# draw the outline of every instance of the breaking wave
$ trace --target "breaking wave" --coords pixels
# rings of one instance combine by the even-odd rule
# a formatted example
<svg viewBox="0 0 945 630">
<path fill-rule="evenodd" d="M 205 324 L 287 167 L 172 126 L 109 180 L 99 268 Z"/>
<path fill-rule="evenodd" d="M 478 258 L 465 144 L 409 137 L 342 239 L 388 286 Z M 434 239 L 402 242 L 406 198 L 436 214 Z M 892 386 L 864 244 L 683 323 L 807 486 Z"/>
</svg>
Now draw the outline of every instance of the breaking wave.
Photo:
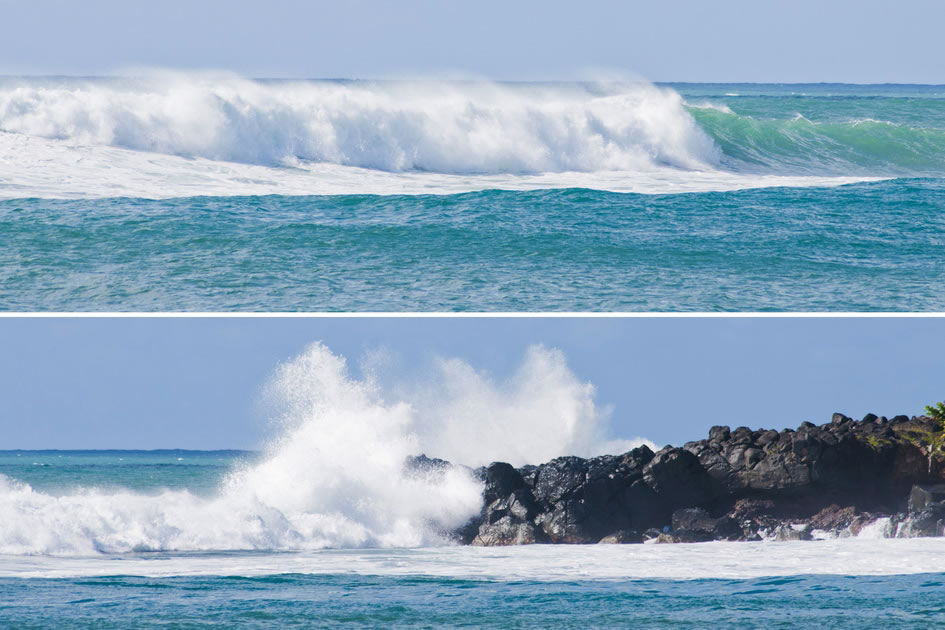
<svg viewBox="0 0 945 630">
<path fill-rule="evenodd" d="M 696 125 L 677 92 L 643 83 L 619 86 L 553 85 L 512 85 L 483 82 L 384 82 L 256 81 L 233 77 L 168 73 L 141 79 L 110 79 L 8 80 L 0 85 L 0 127 L 2 131 L 76 143 L 269 166 L 283 166 L 306 162 L 326 163 L 395 172 L 414 171 L 457 174 L 629 170 L 658 165 L 689 169 L 711 168 L 720 158 L 714 143 Z"/>
<path fill-rule="evenodd" d="M 776 186 L 833 186 L 872 178 L 936 175 L 945 172 L 945 129 L 923 126 L 923 112 L 936 110 L 937 101 L 906 112 L 915 125 L 864 118 L 811 121 L 799 115 L 786 118 L 783 109 L 768 102 L 749 114 L 720 102 L 686 102 L 676 90 L 643 82 L 563 83 L 498 83 L 483 81 L 322 81 L 252 80 L 230 75 L 155 71 L 139 78 L 7 78 L 0 80 L 0 197 L 166 197 L 255 195 L 444 194 L 491 189 L 524 190 L 579 187 L 618 192 L 661 193 L 720 191 Z"/>
<path fill-rule="evenodd" d="M 40 492 L 18 481 L 0 475 L 0 554 L 86 555 L 157 550 L 299 550 L 332 547 L 408 547 L 448 543 L 448 532 L 462 525 L 481 508 L 482 485 L 467 466 L 418 468 L 405 465 L 409 457 L 423 452 L 473 466 L 506 457 L 518 463 L 567 454 L 590 455 L 613 447 L 630 448 L 634 442 L 607 442 L 603 424 L 607 417 L 593 405 L 593 386 L 581 383 L 568 368 L 561 353 L 541 347 L 530 348 L 518 372 L 506 382 L 498 383 L 457 360 L 441 362 L 435 385 L 447 388 L 443 395 L 429 396 L 420 387 L 414 400 L 386 399 L 374 378 L 354 379 L 344 359 L 318 343 L 279 368 L 268 387 L 279 430 L 262 461 L 232 472 L 214 497 L 206 498 L 184 490 L 166 490 L 158 494 L 83 488 L 61 495 Z"/>
</svg>

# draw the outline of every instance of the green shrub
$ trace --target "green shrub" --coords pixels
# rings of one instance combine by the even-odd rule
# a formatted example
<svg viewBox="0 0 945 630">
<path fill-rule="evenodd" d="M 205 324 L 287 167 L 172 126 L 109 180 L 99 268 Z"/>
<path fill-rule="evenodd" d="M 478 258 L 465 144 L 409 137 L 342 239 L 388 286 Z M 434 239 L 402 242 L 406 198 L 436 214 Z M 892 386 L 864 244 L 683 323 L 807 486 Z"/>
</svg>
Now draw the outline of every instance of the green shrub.
<svg viewBox="0 0 945 630">
<path fill-rule="evenodd" d="M 932 423 L 931 428 L 905 430 L 905 435 L 910 441 L 918 446 L 928 459 L 928 472 L 931 476 L 933 462 L 936 457 L 945 454 L 945 402 L 939 402 L 932 405 L 926 406 L 925 410 Z"/>
<path fill-rule="evenodd" d="M 877 451 L 881 448 L 889 445 L 892 443 L 889 439 L 881 438 L 877 436 L 873 435 L 869 435 L 865 437 L 865 440 L 872 449 Z"/>
<path fill-rule="evenodd" d="M 927 415 L 939 424 L 943 431 L 945 431 L 945 402 L 940 402 L 927 406 L 925 408 Z"/>
</svg>

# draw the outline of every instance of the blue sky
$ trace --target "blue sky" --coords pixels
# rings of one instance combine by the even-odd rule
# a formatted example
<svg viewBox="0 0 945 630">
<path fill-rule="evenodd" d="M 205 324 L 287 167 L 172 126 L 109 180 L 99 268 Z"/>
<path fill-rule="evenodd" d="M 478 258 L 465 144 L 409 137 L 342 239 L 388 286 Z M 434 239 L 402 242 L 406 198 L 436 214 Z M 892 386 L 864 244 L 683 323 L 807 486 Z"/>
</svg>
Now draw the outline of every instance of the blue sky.
<svg viewBox="0 0 945 630">
<path fill-rule="evenodd" d="M 406 380 L 424 379 L 433 357 L 458 357 L 501 380 L 514 372 L 529 344 L 540 343 L 563 350 L 574 374 L 597 387 L 597 404 L 613 405 L 612 428 L 617 438 L 643 435 L 662 445 L 701 438 L 712 424 L 774 428 L 795 427 L 802 421 L 827 422 L 835 410 L 858 418 L 869 412 L 885 415 L 921 413 L 923 406 L 945 396 L 945 319 L 857 318 L 739 318 L 545 319 L 263 318 L 117 318 L 0 318 L 0 448 L 250 448 L 259 446 L 269 430 L 260 400 L 261 388 L 276 367 L 319 339 L 348 359 L 356 371 L 360 359 L 381 347 L 393 354 Z"/>
<path fill-rule="evenodd" d="M 27 2 L 0 0 L 0 72 L 10 74 L 106 74 L 137 66 L 222 69 L 255 76 L 325 78 L 379 78 L 401 75 L 471 75 L 497 79 L 566 79 L 602 70 L 636 73 L 656 81 L 853 82 L 945 83 L 945 40 L 940 33 L 945 20 L 945 3 L 938 0 L 790 0 L 749 0 L 633 2 L 618 0 L 485 0 L 457 2 L 449 0 L 269 0 L 83 0 L 31 0 Z"/>
</svg>

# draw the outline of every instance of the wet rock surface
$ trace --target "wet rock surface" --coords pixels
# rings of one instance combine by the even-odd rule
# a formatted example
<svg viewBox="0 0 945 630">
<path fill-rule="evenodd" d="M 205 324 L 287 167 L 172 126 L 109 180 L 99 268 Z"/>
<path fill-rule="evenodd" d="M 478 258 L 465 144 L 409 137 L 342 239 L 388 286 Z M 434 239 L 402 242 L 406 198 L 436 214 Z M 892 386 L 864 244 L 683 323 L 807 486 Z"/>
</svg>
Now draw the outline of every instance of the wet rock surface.
<svg viewBox="0 0 945 630">
<path fill-rule="evenodd" d="M 890 419 L 869 414 L 859 421 L 835 413 L 830 422 L 819 426 L 806 422 L 794 430 L 712 427 L 707 438 L 654 452 L 645 445 L 621 455 L 589 458 L 561 457 L 542 464 L 516 468 L 500 461 L 474 471 L 484 484 L 483 507 L 478 517 L 452 534 L 462 543 L 487 546 L 540 543 L 578 543 L 697 542 L 713 540 L 807 540 L 818 537 L 859 535 L 867 526 L 882 524 L 881 536 L 941 536 L 945 527 L 945 482 L 941 462 L 933 458 L 931 465 L 922 438 L 935 428 L 930 418 L 898 416 Z M 413 465 L 427 470 L 449 465 L 441 460 L 423 459 Z"/>
</svg>

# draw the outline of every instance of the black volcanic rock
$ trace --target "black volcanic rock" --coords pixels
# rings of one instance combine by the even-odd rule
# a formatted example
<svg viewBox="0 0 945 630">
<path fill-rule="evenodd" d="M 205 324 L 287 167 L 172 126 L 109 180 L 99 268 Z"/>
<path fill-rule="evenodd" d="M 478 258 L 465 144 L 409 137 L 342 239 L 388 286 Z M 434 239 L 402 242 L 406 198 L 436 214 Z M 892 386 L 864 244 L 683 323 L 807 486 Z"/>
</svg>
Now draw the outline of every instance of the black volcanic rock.
<svg viewBox="0 0 945 630">
<path fill-rule="evenodd" d="M 834 414 L 831 424 L 819 426 L 804 422 L 797 430 L 747 432 L 741 429 L 724 439 L 724 431 L 714 429 L 708 440 L 686 443 L 685 448 L 697 457 L 712 479 L 715 491 L 723 497 L 786 497 L 792 495 L 795 501 L 806 498 L 820 509 L 838 501 L 870 508 L 898 506 L 911 485 L 928 476 L 920 469 L 923 458 L 918 448 L 900 435 L 891 424 L 876 424 L 874 415 L 867 416 L 868 422 L 856 422 L 841 414 Z"/>
<path fill-rule="evenodd" d="M 541 530 L 532 522 L 519 520 L 511 516 L 505 516 L 492 523 L 484 523 L 479 526 L 474 538 L 470 543 L 477 546 L 496 546 L 530 544 L 548 541 Z"/>
<path fill-rule="evenodd" d="M 775 531 L 775 538 L 778 542 L 812 540 L 811 528 L 806 526 L 800 527 L 795 527 L 790 524 L 781 524 Z"/>
<path fill-rule="evenodd" d="M 712 518 L 705 508 L 685 508 L 675 511 L 672 516 L 672 535 L 682 541 L 689 538 L 693 541 L 702 540 L 737 540 L 743 536 L 743 531 L 736 519 L 728 515 L 717 518 Z"/>
<path fill-rule="evenodd" d="M 925 505 L 923 509 L 917 513 L 909 515 L 900 525 L 897 536 L 909 538 L 914 537 L 936 537 L 945 535 L 945 503 L 937 502 Z"/>
<path fill-rule="evenodd" d="M 494 462 L 484 469 L 483 478 L 486 489 L 484 500 L 487 505 L 495 501 L 501 497 L 505 497 L 514 492 L 525 487 L 525 483 L 520 472 L 506 462 Z"/>
<path fill-rule="evenodd" d="M 645 467 L 653 458 L 652 450 L 644 446 L 620 456 L 603 456 L 586 460 L 578 457 L 558 458 L 538 467 L 535 474 L 534 496 L 543 511 L 536 521 L 551 542 L 579 543 L 596 542 L 606 536 L 622 530 L 643 528 L 650 522 L 647 512 L 657 500 L 655 494 L 643 481 Z"/>
<path fill-rule="evenodd" d="M 424 454 L 417 456 L 409 456 L 404 463 L 404 469 L 406 474 L 412 476 L 434 475 L 435 476 L 441 475 L 453 466 L 451 463 L 442 459 L 428 457 Z"/>
<path fill-rule="evenodd" d="M 809 523 L 813 529 L 817 529 L 827 531 L 840 531 L 846 529 L 857 519 L 857 509 L 851 506 L 841 507 L 836 504 L 832 504 L 819 512 L 809 519 Z"/>
<path fill-rule="evenodd" d="M 601 544 L 636 544 L 644 542 L 644 535 L 634 530 L 620 530 L 602 538 L 599 542 Z"/>
<path fill-rule="evenodd" d="M 945 502 L 945 484 L 930 486 L 921 486 L 917 485 L 913 487 L 909 497 L 908 510 L 911 513 L 917 513 L 922 511 L 929 503 Z"/>
<path fill-rule="evenodd" d="M 940 460 L 934 460 L 931 469 L 920 436 L 935 425 L 929 418 L 897 416 L 889 420 L 868 413 L 861 422 L 839 413 L 823 426 L 805 422 L 796 430 L 711 427 L 707 439 L 687 443 L 683 448 L 667 447 L 656 453 L 644 446 L 619 456 L 561 457 L 539 465 L 517 468 L 498 462 L 476 471 L 485 486 L 481 514 L 455 533 L 459 541 L 480 545 L 539 543 L 639 542 L 645 537 L 667 542 L 772 538 L 783 540 L 809 539 L 814 529 L 852 536 L 881 514 L 897 514 L 892 520 L 901 535 L 940 535 L 945 520 L 945 484 L 937 489 L 926 484 L 945 480 Z M 448 463 L 420 456 L 408 467 L 422 471 L 438 470 Z M 912 515 L 904 513 L 913 485 L 919 485 L 910 504 Z"/>
</svg>

